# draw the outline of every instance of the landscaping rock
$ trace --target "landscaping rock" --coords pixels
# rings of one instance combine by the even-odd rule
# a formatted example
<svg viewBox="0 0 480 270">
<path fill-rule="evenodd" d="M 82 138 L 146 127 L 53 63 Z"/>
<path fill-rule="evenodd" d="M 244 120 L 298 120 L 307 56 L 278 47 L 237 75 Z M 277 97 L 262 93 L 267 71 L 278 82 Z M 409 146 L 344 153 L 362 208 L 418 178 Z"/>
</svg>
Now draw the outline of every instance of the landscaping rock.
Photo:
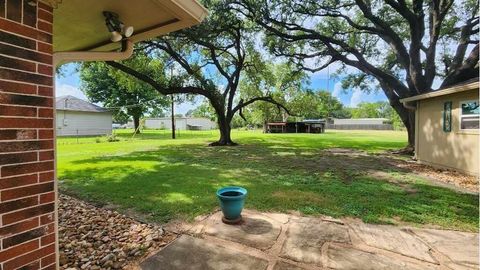
<svg viewBox="0 0 480 270">
<path fill-rule="evenodd" d="M 59 206 L 59 235 L 60 269 L 121 269 L 133 262 L 141 259 L 143 255 L 158 249 L 175 239 L 176 235 L 166 232 L 159 226 L 141 223 L 111 210 L 103 209 L 65 195 L 60 195 Z"/>
</svg>

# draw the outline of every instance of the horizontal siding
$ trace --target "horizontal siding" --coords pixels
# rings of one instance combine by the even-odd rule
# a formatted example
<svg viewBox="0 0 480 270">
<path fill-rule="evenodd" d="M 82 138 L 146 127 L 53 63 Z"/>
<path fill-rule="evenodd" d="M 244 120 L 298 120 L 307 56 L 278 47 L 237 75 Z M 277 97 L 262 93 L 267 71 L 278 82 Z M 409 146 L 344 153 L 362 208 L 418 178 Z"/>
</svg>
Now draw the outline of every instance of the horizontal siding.
<svg viewBox="0 0 480 270">
<path fill-rule="evenodd" d="M 425 163 L 442 167 L 452 168 L 461 171 L 474 175 L 478 175 L 480 159 L 479 154 L 479 131 L 460 131 L 460 102 L 470 100 L 479 100 L 479 95 L 478 90 L 471 90 L 448 95 L 431 98 L 419 101 L 418 116 L 418 129 L 416 130 L 418 139 L 416 153 L 418 160 Z M 445 102 L 452 102 L 452 130 L 449 132 L 443 132 L 443 111 Z"/>
<path fill-rule="evenodd" d="M 204 118 L 192 118 L 184 119 L 186 118 L 181 118 L 175 120 L 176 129 L 183 130 L 187 130 L 187 125 L 191 125 L 200 126 L 202 130 L 208 130 L 216 128 L 216 123 L 208 119 Z M 153 129 L 171 129 L 171 119 L 165 118 L 160 119 L 145 119 L 145 127 Z"/>
<path fill-rule="evenodd" d="M 88 112 L 84 112 L 64 111 L 58 110 L 56 113 L 56 128 L 58 136 L 65 136 L 88 135 L 100 135 L 111 134 L 112 130 L 112 115 L 110 112 L 100 113 Z"/>
<path fill-rule="evenodd" d="M 335 125 L 380 125 L 385 124 L 383 123 L 389 120 L 373 119 L 335 119 L 333 120 Z"/>
</svg>

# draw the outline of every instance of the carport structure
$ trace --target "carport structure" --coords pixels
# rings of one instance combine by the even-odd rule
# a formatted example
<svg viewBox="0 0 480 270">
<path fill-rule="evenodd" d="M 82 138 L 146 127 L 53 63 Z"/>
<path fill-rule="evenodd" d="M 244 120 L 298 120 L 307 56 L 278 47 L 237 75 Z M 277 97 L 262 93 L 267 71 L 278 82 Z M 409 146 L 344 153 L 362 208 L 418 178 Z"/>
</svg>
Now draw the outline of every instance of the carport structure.
<svg viewBox="0 0 480 270">
<path fill-rule="evenodd" d="M 55 140 L 55 107 L 54 72 L 57 64 L 74 61 L 118 60 L 128 58 L 133 50 L 133 43 L 158 36 L 200 23 L 208 12 L 195 0 L 50 0 L 0 0 L 0 243 L 0 269 L 58 269 L 57 198 Z"/>
</svg>

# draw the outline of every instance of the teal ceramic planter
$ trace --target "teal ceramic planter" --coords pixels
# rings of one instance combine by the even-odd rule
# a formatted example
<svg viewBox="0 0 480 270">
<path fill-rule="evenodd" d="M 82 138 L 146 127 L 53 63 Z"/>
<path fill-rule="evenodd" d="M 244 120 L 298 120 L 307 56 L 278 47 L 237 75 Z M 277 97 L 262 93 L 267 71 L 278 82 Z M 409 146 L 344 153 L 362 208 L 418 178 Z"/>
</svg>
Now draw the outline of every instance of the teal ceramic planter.
<svg viewBox="0 0 480 270">
<path fill-rule="evenodd" d="M 224 216 L 223 220 L 227 223 L 236 223 L 241 221 L 241 213 L 243 209 L 247 192 L 245 188 L 240 187 L 236 187 L 225 187 L 218 190 L 216 194 L 218 199 L 219 199 L 220 205 L 222 211 Z"/>
</svg>

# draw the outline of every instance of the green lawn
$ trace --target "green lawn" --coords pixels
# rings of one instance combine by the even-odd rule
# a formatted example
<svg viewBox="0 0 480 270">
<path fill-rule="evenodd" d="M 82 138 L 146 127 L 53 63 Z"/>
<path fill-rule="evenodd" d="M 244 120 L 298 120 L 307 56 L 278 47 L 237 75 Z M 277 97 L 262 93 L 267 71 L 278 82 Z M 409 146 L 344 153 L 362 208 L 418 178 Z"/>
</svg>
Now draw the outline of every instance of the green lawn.
<svg viewBox="0 0 480 270">
<path fill-rule="evenodd" d="M 398 224 L 427 225 L 473 231 L 478 229 L 478 196 L 461 194 L 448 189 L 431 185 L 415 174 L 395 166 L 395 161 L 375 154 L 385 150 L 404 147 L 407 135 L 403 132 L 383 131 L 328 131 L 324 134 L 263 134 L 258 131 L 233 131 L 233 139 L 241 145 L 234 147 L 208 147 L 207 144 L 217 138 L 218 134 L 214 131 L 202 132 L 180 132 L 178 140 L 171 140 L 167 131 L 147 131 L 132 139 L 130 130 L 119 132 L 121 142 L 106 142 L 103 137 L 99 142 L 94 138 L 58 138 L 58 174 L 62 189 L 81 198 L 96 202 L 112 204 L 123 210 L 134 211 L 153 221 L 164 222 L 179 218 L 189 220 L 198 215 L 212 212 L 217 206 L 215 192 L 220 186 L 239 185 L 246 187 L 249 191 L 246 207 L 266 211 L 296 211 L 310 215 L 322 214 L 338 217 L 356 217 L 368 222 Z M 357 152 L 345 153 L 340 150 L 324 151 L 333 148 L 347 148 L 367 151 L 372 154 L 366 156 Z"/>
</svg>

